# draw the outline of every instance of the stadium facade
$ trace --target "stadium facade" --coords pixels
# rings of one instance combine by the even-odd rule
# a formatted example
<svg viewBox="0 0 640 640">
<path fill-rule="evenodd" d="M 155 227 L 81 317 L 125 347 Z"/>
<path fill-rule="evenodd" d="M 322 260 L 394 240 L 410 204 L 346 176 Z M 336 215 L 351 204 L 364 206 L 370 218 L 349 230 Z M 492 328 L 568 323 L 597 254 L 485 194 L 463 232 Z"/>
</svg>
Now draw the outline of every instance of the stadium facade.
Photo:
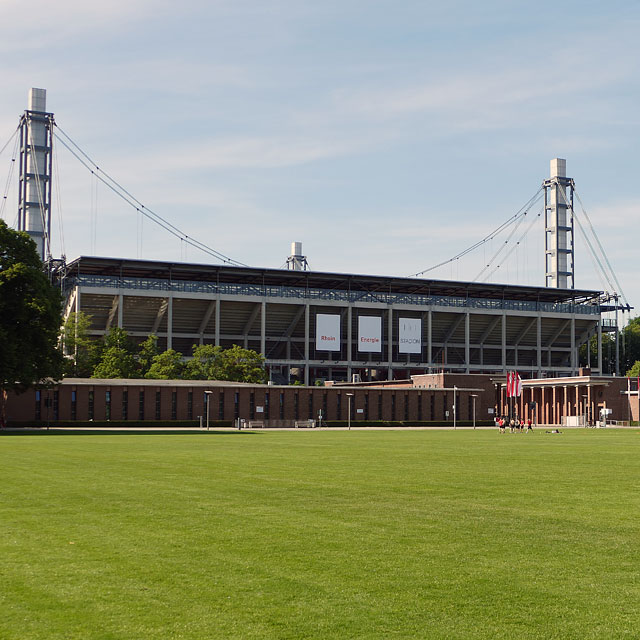
<svg viewBox="0 0 640 640">
<path fill-rule="evenodd" d="M 91 336 L 98 338 L 117 325 L 139 342 L 152 333 L 158 336 L 160 349 L 174 349 L 188 357 L 194 344 L 238 345 L 264 353 L 271 382 L 286 384 L 295 378 L 309 385 L 319 378 L 340 381 L 397 379 L 416 374 L 438 372 L 504 374 L 513 368 L 529 379 L 577 375 L 579 347 L 595 335 L 598 343 L 597 362 L 588 362 L 594 374 L 602 374 L 602 310 L 599 291 L 449 281 L 294 270 L 285 270 L 95 257 L 81 257 L 65 265 L 58 275 L 67 300 L 66 313 L 83 312 L 91 316 Z"/>
</svg>

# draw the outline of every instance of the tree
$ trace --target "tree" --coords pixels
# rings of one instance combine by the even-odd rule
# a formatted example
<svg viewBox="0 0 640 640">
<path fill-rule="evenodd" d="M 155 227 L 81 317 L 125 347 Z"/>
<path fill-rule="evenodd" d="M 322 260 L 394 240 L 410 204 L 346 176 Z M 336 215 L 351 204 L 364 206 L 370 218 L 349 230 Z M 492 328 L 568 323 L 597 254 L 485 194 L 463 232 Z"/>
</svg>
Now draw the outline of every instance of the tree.
<svg viewBox="0 0 640 640">
<path fill-rule="evenodd" d="M 263 355 L 255 351 L 243 348 L 237 345 L 234 345 L 229 349 L 224 350 L 221 355 L 221 377 L 217 379 L 250 383 L 262 384 L 267 382 L 267 375 L 265 369 L 265 359 Z"/>
<path fill-rule="evenodd" d="M 182 360 L 182 355 L 177 351 L 170 349 L 153 357 L 151 366 L 144 376 L 149 379 L 180 379 L 185 368 L 184 362 Z"/>
<path fill-rule="evenodd" d="M 58 347 L 58 337 L 62 319 L 62 300 L 59 290 L 50 284 L 46 275 L 35 244 L 26 233 L 11 230 L 4 221 L 0 220 L 0 423 L 4 425 L 4 399 L 8 390 L 22 391 L 48 379 L 58 380 L 62 375 L 63 357 Z"/>
<path fill-rule="evenodd" d="M 623 349 L 621 351 L 621 369 L 624 370 L 630 369 L 640 358 L 640 316 L 630 320 L 626 327 L 622 331 L 621 341 Z"/>
<path fill-rule="evenodd" d="M 158 339 L 156 335 L 152 334 L 139 345 L 139 349 L 137 359 L 138 359 L 139 375 L 145 378 L 147 373 L 150 369 L 154 358 L 159 355 L 158 343 Z"/>
<path fill-rule="evenodd" d="M 265 383 L 267 378 L 264 366 L 264 356 L 252 350 L 245 349 L 237 345 L 225 350 L 218 346 L 208 345 L 193 345 L 193 358 L 186 364 L 184 378 L 192 379 L 222 380 L 255 383 Z"/>
<path fill-rule="evenodd" d="M 193 345 L 192 349 L 193 353 L 193 358 L 186 364 L 184 376 L 185 379 L 197 379 L 206 380 L 219 379 L 220 371 L 220 355 L 223 349 L 219 346 L 207 345 Z"/>
<path fill-rule="evenodd" d="M 626 376 L 629 377 L 640 377 L 640 360 L 637 360 L 631 368 L 626 372 Z"/>
<path fill-rule="evenodd" d="M 100 359 L 93 372 L 92 378 L 129 378 L 136 377 L 137 373 L 137 364 L 133 352 L 133 346 L 126 331 L 117 327 L 112 327 L 104 339 L 103 348 Z"/>
<path fill-rule="evenodd" d="M 76 313 L 72 311 L 65 322 L 62 333 L 62 343 L 66 357 L 64 371 L 64 376 L 81 377 L 90 377 L 102 354 L 102 345 L 99 341 L 93 340 L 89 337 L 89 330 L 91 326 L 91 316 L 83 312 Z"/>
</svg>

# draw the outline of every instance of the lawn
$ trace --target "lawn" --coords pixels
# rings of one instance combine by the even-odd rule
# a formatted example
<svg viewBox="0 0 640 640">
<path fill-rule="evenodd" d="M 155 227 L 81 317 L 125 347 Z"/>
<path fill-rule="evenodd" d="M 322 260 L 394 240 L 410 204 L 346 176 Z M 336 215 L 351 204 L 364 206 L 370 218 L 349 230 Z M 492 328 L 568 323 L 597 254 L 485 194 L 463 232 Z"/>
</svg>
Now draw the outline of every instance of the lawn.
<svg viewBox="0 0 640 640">
<path fill-rule="evenodd" d="M 10 435 L 0 438 L 0 639 L 9 639 L 340 638 L 580 638 L 636 638 L 640 636 L 640 433 L 636 430 L 573 430 L 560 434 L 499 435 L 495 430 L 465 431 L 394 431 L 56 435 Z"/>
</svg>

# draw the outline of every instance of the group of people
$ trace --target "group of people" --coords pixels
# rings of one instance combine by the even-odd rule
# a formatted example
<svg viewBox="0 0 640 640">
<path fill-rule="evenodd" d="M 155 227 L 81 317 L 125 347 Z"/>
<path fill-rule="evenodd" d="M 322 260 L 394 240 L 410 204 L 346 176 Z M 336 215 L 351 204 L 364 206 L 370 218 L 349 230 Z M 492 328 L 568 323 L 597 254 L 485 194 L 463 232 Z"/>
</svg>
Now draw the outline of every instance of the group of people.
<svg viewBox="0 0 640 640">
<path fill-rule="evenodd" d="M 532 422 L 530 418 L 526 420 L 521 420 L 517 417 L 510 419 L 507 417 L 500 416 L 496 418 L 496 425 L 498 428 L 500 433 L 506 433 L 507 428 L 509 428 L 511 433 L 517 433 L 533 431 Z"/>
</svg>

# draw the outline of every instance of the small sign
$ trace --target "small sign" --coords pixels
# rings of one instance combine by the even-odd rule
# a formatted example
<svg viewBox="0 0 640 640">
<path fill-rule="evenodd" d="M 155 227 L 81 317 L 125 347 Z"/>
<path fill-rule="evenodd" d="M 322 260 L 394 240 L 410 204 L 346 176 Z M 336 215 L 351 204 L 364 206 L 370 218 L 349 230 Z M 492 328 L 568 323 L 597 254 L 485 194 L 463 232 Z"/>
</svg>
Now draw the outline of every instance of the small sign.
<svg viewBox="0 0 640 640">
<path fill-rule="evenodd" d="M 449 410 L 445 411 L 445 417 L 447 417 L 448 419 L 449 415 L 449 411 L 447 411 Z"/>
<path fill-rule="evenodd" d="M 259 413 L 263 413 L 264 411 L 264 410 L 263 406 L 256 406 L 256 412 Z"/>
<path fill-rule="evenodd" d="M 488 408 L 488 413 L 489 415 L 493 415 L 494 413 L 494 408 Z"/>
<path fill-rule="evenodd" d="M 357 409 L 356 412 L 360 414 L 364 413 L 364 410 L 362 409 Z"/>
</svg>

